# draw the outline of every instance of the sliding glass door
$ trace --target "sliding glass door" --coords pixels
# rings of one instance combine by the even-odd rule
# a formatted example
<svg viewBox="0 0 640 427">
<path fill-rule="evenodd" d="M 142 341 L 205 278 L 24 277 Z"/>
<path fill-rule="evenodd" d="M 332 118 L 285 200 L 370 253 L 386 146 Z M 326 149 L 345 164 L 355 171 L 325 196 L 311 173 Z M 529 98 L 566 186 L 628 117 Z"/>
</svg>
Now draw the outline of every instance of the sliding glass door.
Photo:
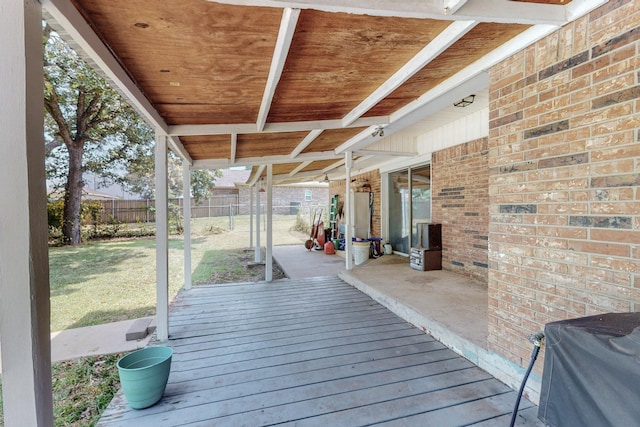
<svg viewBox="0 0 640 427">
<path fill-rule="evenodd" d="M 408 254 L 411 247 L 417 243 L 416 224 L 420 222 L 429 222 L 431 218 L 430 164 L 411 168 L 389 173 L 388 177 L 389 199 L 389 242 L 392 246 L 394 251 Z"/>
<path fill-rule="evenodd" d="M 402 171 L 389 173 L 389 242 L 392 246 L 394 251 L 409 254 L 409 237 L 410 225 L 409 184 L 408 169 Z"/>
<path fill-rule="evenodd" d="M 420 235 L 419 237 L 416 224 L 431 221 L 431 198 L 430 175 L 430 165 L 420 167 L 411 169 L 411 214 L 412 231 L 411 247 L 419 246 Z"/>
</svg>

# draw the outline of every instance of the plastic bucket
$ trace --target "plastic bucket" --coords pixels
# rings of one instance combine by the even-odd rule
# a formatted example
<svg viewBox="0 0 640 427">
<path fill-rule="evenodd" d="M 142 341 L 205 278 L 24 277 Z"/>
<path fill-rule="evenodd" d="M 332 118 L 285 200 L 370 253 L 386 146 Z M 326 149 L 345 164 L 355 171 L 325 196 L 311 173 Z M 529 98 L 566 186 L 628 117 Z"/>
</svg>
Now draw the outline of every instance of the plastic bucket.
<svg viewBox="0 0 640 427">
<path fill-rule="evenodd" d="M 369 258 L 369 253 L 370 243 L 367 241 L 362 242 L 356 241 L 352 243 L 354 262 L 357 266 L 363 263 Z"/>
<path fill-rule="evenodd" d="M 121 358 L 117 363 L 122 389 L 125 396 L 131 407 L 135 409 L 142 409 L 151 406 L 160 400 L 164 392 L 168 379 L 173 351 L 170 347 L 156 346 L 158 347 L 149 347 L 135 351 Z"/>
</svg>

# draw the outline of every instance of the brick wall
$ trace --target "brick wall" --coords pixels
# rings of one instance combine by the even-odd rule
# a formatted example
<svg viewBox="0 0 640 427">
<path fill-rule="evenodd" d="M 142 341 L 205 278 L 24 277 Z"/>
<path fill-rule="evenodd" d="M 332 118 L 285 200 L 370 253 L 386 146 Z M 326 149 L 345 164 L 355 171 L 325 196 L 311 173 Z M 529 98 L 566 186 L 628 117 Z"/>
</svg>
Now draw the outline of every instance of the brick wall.
<svg viewBox="0 0 640 427">
<path fill-rule="evenodd" d="M 352 175 L 352 180 L 354 180 L 354 186 L 359 187 L 364 183 L 368 183 L 372 187 L 370 191 L 374 193 L 373 208 L 373 213 L 371 221 L 371 235 L 374 237 L 380 237 L 381 235 L 380 203 L 381 191 L 381 180 L 379 170 L 356 175 Z M 337 193 L 343 203 L 345 201 L 346 187 L 344 179 L 339 181 L 331 181 L 329 188 L 329 198 Z M 366 191 L 369 191 L 367 187 Z"/>
<path fill-rule="evenodd" d="M 640 110 L 640 1 L 612 1 L 492 68 L 490 86 L 489 186 L 490 196 L 489 263 L 489 348 L 524 366 L 528 361 L 531 345 L 524 339 L 527 335 L 543 328 L 546 322 L 606 312 L 640 311 L 640 146 L 639 142 Z"/>
<path fill-rule="evenodd" d="M 488 190 L 488 142 L 487 137 L 439 151 L 432 155 L 432 222 L 442 224 L 442 240 L 443 244 L 442 261 L 443 269 L 452 271 L 486 283 L 487 279 L 489 197 Z"/>
<path fill-rule="evenodd" d="M 299 203 L 303 213 L 307 213 L 310 208 L 318 206 L 327 206 L 329 190 L 327 186 L 273 186 L 273 200 L 274 214 L 286 215 L 291 213 L 291 202 Z M 255 189 L 250 190 L 248 187 L 240 187 L 239 192 L 239 210 L 240 214 L 249 214 L 250 191 L 254 192 L 255 199 Z M 261 193 L 261 205 L 266 207 L 266 193 Z M 311 190 L 311 200 L 305 200 L 305 190 Z"/>
</svg>

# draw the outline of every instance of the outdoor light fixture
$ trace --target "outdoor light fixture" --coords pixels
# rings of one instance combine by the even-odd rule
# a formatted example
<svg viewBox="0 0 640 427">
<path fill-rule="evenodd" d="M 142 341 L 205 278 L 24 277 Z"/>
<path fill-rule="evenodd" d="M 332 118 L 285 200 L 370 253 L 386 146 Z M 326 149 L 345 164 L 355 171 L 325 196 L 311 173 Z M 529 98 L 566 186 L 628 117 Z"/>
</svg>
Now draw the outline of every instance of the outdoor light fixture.
<svg viewBox="0 0 640 427">
<path fill-rule="evenodd" d="M 380 137 L 384 137 L 384 127 L 380 125 L 376 127 L 376 128 L 372 134 L 373 137 L 379 136 Z"/>
<path fill-rule="evenodd" d="M 475 99 L 475 94 L 472 94 L 453 104 L 455 107 L 459 107 L 463 108 L 473 103 Z"/>
</svg>

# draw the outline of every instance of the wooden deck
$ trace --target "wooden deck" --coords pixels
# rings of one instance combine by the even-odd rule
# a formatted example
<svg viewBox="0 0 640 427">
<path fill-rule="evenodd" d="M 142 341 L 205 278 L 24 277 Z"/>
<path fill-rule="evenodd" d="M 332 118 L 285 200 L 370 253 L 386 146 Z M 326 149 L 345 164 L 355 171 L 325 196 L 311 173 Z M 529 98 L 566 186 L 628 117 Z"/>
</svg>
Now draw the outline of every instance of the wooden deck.
<svg viewBox="0 0 640 427">
<path fill-rule="evenodd" d="M 503 426 L 508 424 L 516 393 L 497 380 L 336 277 L 323 277 L 266 283 L 199 286 L 180 294 L 172 306 L 170 317 L 170 344 L 174 349 L 171 375 L 163 399 L 153 407 L 143 410 L 130 409 L 121 393 L 116 396 L 98 426 L 260 426 L 264 425 L 329 426 L 389 425 L 426 426 Z M 536 407 L 523 399 L 518 426 L 537 426 Z"/>
</svg>

